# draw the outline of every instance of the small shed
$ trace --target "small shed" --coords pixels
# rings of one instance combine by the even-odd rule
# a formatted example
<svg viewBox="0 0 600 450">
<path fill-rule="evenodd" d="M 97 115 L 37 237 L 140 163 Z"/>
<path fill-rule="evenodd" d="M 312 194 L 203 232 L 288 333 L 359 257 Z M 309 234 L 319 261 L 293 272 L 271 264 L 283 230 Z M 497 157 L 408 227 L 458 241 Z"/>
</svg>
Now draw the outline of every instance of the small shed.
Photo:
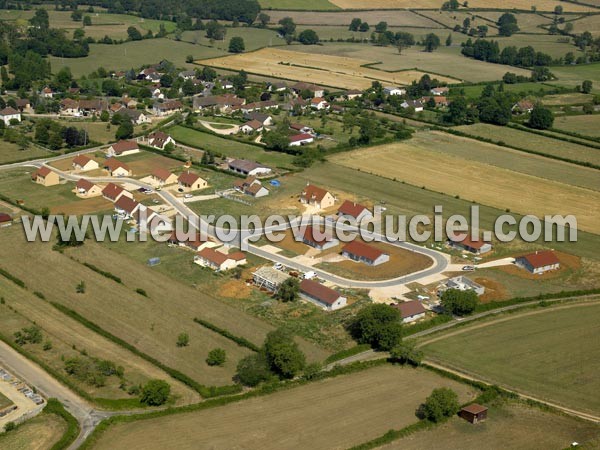
<svg viewBox="0 0 600 450">
<path fill-rule="evenodd" d="M 153 258 L 149 258 L 147 262 L 148 266 L 152 267 L 160 264 L 161 261 L 159 257 L 151 257 Z"/>
<path fill-rule="evenodd" d="M 478 404 L 474 403 L 469 405 L 462 408 L 459 412 L 459 416 L 471 423 L 475 424 L 484 420 L 487 419 L 487 414 L 488 408 Z"/>
</svg>

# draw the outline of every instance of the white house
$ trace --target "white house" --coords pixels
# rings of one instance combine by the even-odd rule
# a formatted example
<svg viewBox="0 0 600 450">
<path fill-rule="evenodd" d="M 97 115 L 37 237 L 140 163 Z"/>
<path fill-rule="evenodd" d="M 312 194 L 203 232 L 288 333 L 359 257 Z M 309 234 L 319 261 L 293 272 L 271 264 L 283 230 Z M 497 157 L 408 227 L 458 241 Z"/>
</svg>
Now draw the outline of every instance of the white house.
<svg viewBox="0 0 600 450">
<path fill-rule="evenodd" d="M 223 271 L 235 268 L 235 267 L 246 264 L 246 257 L 244 253 L 240 252 L 235 252 L 230 254 L 226 254 L 211 248 L 203 248 L 194 258 L 194 263 L 195 263 L 203 267 L 207 267 L 216 271 Z"/>
<path fill-rule="evenodd" d="M 263 124 L 257 120 L 250 120 L 244 124 L 240 127 L 240 131 L 245 134 L 249 134 L 255 132 L 259 132 L 263 130 Z"/>
<path fill-rule="evenodd" d="M 340 309 L 347 305 L 347 299 L 338 292 L 315 281 L 305 279 L 300 282 L 300 291 L 303 297 L 320 307 L 328 311 L 332 311 Z"/>
<path fill-rule="evenodd" d="M 117 157 L 124 156 L 140 152 L 137 142 L 132 141 L 122 140 L 116 143 L 109 146 L 106 152 L 107 157 Z"/>
<path fill-rule="evenodd" d="M 316 97 L 312 99 L 311 100 L 311 107 L 317 110 L 323 110 L 328 108 L 329 106 L 328 102 L 323 98 L 321 97 Z"/>
<path fill-rule="evenodd" d="M 449 88 L 447 87 L 435 87 L 437 88 L 432 88 L 430 91 L 431 94 L 435 96 L 444 96 L 448 94 L 449 92 Z"/>
<path fill-rule="evenodd" d="M 307 133 L 302 133 L 298 134 L 289 136 L 289 146 L 300 146 L 308 144 L 314 142 L 314 137 L 311 135 Z"/>
<path fill-rule="evenodd" d="M 544 251 L 538 251 L 534 253 L 526 255 L 516 258 L 515 263 L 518 266 L 525 269 L 534 274 L 542 274 L 549 271 L 560 269 L 560 262 L 555 253 L 549 250 Z"/>
<path fill-rule="evenodd" d="M 167 145 L 170 144 L 176 145 L 175 140 L 169 135 L 161 131 L 157 131 L 148 135 L 148 144 L 153 147 L 164 150 Z"/>
<path fill-rule="evenodd" d="M 416 300 L 399 303 L 392 306 L 400 311 L 401 318 L 404 323 L 410 323 L 425 317 L 426 310 L 420 302 Z"/>
<path fill-rule="evenodd" d="M 389 87 L 384 87 L 384 94 L 388 95 L 392 95 L 401 96 L 406 94 L 407 93 L 406 89 L 400 88 L 401 87 L 397 87 L 387 86 Z"/>
<path fill-rule="evenodd" d="M 73 159 L 72 164 L 73 169 L 79 171 L 86 171 L 95 170 L 99 168 L 99 163 L 85 155 L 78 155 Z"/>
<path fill-rule="evenodd" d="M 19 121 L 17 122 L 21 122 L 21 113 L 10 106 L 0 110 L 0 118 L 5 122 L 3 123 L 8 127 L 13 119 Z"/>
<path fill-rule="evenodd" d="M 403 102 L 400 106 L 405 109 L 412 107 L 412 109 L 413 107 L 415 112 L 420 112 L 424 110 L 424 106 L 423 105 L 420 101 L 416 100 L 408 100 Z"/>
<path fill-rule="evenodd" d="M 247 176 L 251 176 L 266 175 L 272 172 L 271 168 L 255 162 L 247 160 L 235 159 L 228 162 L 228 167 L 231 171 L 242 174 Z"/>
<path fill-rule="evenodd" d="M 485 294 L 485 287 L 479 284 L 464 276 L 456 276 L 458 277 L 451 278 L 445 283 L 445 287 L 449 289 L 456 289 L 461 291 L 465 291 L 472 290 L 479 296 Z"/>
</svg>

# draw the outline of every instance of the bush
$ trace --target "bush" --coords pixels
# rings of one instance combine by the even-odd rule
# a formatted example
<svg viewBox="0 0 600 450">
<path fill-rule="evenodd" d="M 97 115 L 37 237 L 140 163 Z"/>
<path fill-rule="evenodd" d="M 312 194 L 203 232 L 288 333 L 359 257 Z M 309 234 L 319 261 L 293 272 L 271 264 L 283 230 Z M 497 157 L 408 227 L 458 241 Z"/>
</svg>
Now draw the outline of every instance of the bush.
<svg viewBox="0 0 600 450">
<path fill-rule="evenodd" d="M 260 383 L 268 380 L 272 378 L 272 375 L 264 352 L 260 352 L 256 354 L 248 356 L 240 360 L 237 366 L 236 379 L 242 384 L 246 386 L 252 387 L 256 386 Z"/>
<path fill-rule="evenodd" d="M 457 413 L 459 409 L 458 396 L 454 391 L 448 388 L 438 388 L 433 390 L 430 396 L 426 400 L 422 408 L 422 411 L 425 417 L 430 421 L 438 423 L 452 416 Z"/>
<path fill-rule="evenodd" d="M 402 328 L 400 320 L 400 314 L 398 310 L 387 305 L 381 304 L 373 304 L 365 307 L 359 312 L 351 326 L 351 332 L 354 338 L 361 344 L 369 344 L 372 348 L 385 351 L 390 350 L 396 346 L 400 342 L 402 334 Z"/>
<path fill-rule="evenodd" d="M 140 398 L 140 401 L 145 404 L 151 406 L 158 406 L 162 405 L 167 401 L 170 394 L 170 385 L 166 381 L 162 380 L 150 380 L 143 386 Z"/>
<path fill-rule="evenodd" d="M 391 350 L 391 357 L 395 360 L 402 364 L 409 364 L 415 366 L 419 366 L 423 358 L 423 351 L 416 349 L 416 344 L 414 340 L 408 341 L 402 342 Z"/>
<path fill-rule="evenodd" d="M 532 128 L 543 130 L 547 129 L 552 127 L 554 121 L 554 117 L 552 112 L 550 109 L 546 108 L 539 104 L 536 104 L 533 109 L 531 113 L 529 118 L 528 125 Z"/>
<path fill-rule="evenodd" d="M 291 334 L 281 329 L 269 332 L 266 338 L 264 346 L 265 354 L 267 361 L 272 372 L 283 378 L 291 379 L 304 369 L 305 365 L 305 356 L 299 348 L 297 343 L 293 341 Z"/>
<path fill-rule="evenodd" d="M 18 345 L 24 345 L 28 343 L 36 344 L 41 343 L 43 339 L 43 335 L 41 330 L 37 325 L 33 325 L 30 327 L 25 327 L 18 331 L 14 333 L 15 341 Z"/>
<path fill-rule="evenodd" d="M 225 363 L 226 359 L 226 354 L 225 349 L 217 348 L 210 351 L 206 359 L 206 363 L 210 366 L 221 366 Z"/>
<path fill-rule="evenodd" d="M 178 346 L 176 347 L 184 347 L 189 345 L 189 336 L 187 333 L 183 332 L 179 334 L 176 345 Z"/>
<path fill-rule="evenodd" d="M 471 314 L 476 308 L 478 304 L 478 296 L 473 290 L 463 291 L 455 289 L 447 289 L 442 295 L 441 300 L 441 304 L 445 311 L 450 314 L 460 315 L 461 316 Z"/>
<path fill-rule="evenodd" d="M 5 424 L 4 431 L 7 433 L 11 431 L 12 431 L 17 428 L 17 426 L 15 422 L 8 422 Z"/>
</svg>

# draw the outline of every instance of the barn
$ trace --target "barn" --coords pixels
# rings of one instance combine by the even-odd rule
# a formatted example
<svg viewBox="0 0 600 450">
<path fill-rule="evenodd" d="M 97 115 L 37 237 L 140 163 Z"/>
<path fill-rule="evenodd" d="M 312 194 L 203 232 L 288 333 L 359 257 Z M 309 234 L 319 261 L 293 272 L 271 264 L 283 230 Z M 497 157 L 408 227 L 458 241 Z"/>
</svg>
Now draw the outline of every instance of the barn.
<svg viewBox="0 0 600 450">
<path fill-rule="evenodd" d="M 487 419 L 487 414 L 488 408 L 476 403 L 474 403 L 464 407 L 459 411 L 458 415 L 462 418 L 473 424 L 475 424 L 484 420 Z"/>
</svg>

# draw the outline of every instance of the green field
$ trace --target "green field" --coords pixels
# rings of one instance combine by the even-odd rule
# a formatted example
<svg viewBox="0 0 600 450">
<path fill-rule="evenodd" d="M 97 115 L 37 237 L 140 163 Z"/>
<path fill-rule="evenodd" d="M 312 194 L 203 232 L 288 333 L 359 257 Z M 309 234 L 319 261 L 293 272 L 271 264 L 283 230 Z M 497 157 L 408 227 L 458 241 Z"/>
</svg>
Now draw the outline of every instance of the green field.
<svg viewBox="0 0 600 450">
<path fill-rule="evenodd" d="M 194 66 L 185 62 L 187 56 L 191 55 L 195 59 L 216 57 L 224 54 L 220 50 L 186 42 L 180 42 L 166 38 L 150 39 L 139 41 L 128 42 L 118 45 L 90 44 L 90 52 L 87 57 L 70 59 L 57 57 L 49 57 L 53 72 L 57 72 L 63 67 L 69 67 L 75 77 L 87 75 L 99 67 L 103 67 L 109 70 L 126 70 L 148 64 L 157 63 L 162 59 L 166 58 L 178 67 L 192 68 Z"/>
<path fill-rule="evenodd" d="M 560 116 L 555 118 L 554 128 L 597 138 L 600 137 L 600 115 L 579 115 L 577 116 Z"/>
<path fill-rule="evenodd" d="M 542 96 L 546 94 L 556 92 L 559 88 L 551 84 L 531 82 L 524 82 L 526 83 L 508 84 L 504 84 L 503 88 L 505 92 L 513 92 L 518 93 L 521 97 L 525 97 L 529 95 L 538 96 Z M 475 99 L 480 97 L 485 85 L 473 85 L 471 86 L 461 86 L 457 88 L 463 91 L 465 96 L 471 99 Z"/>
<path fill-rule="evenodd" d="M 0 144 L 0 164 L 6 164 L 12 162 L 30 159 L 36 159 L 51 155 L 51 152 L 40 148 L 34 145 L 30 145 L 27 149 L 22 150 L 15 144 L 4 141 L 3 140 Z"/>
<path fill-rule="evenodd" d="M 0 434 L 0 448 L 14 450 L 50 449 L 60 439 L 67 428 L 66 422 L 61 418 L 54 414 L 47 414 L 43 413 L 27 421 L 12 432 Z"/>
<path fill-rule="evenodd" d="M 597 149 L 551 138 L 507 127 L 501 127 L 488 124 L 478 123 L 476 124 L 457 127 L 457 129 L 468 134 L 494 140 L 494 141 L 529 150 L 582 162 L 588 162 L 596 165 L 600 165 L 600 151 Z"/>
<path fill-rule="evenodd" d="M 600 331 L 600 303 L 590 303 L 548 309 L 504 320 L 484 322 L 472 327 L 463 327 L 458 331 L 443 335 L 423 347 L 427 357 L 495 383 L 553 402 L 582 411 L 598 414 L 600 410 L 600 399 L 596 394 L 600 389 L 600 380 L 596 375 L 600 369 L 600 348 L 597 344 L 597 336 Z"/>
<path fill-rule="evenodd" d="M 28 167 L 16 169 L 0 171 L 0 193 L 14 200 L 24 200 L 24 206 L 35 209 L 40 209 L 44 207 L 52 208 L 75 200 L 76 198 L 72 192 L 73 184 L 60 184 L 55 186 L 47 187 L 34 183 L 31 179 L 31 173 L 36 169 Z"/>
<path fill-rule="evenodd" d="M 353 18 L 360 17 L 363 22 L 367 22 L 372 28 L 381 21 L 386 21 L 390 28 L 401 27 L 408 31 L 407 28 L 415 27 L 415 29 L 432 28 L 441 28 L 441 25 L 425 17 L 421 14 L 408 10 L 397 10 L 392 13 L 388 11 L 376 10 L 363 10 L 359 12 L 349 11 L 321 12 L 315 15 L 312 11 L 267 11 L 270 18 L 270 23 L 276 25 L 283 17 L 291 17 L 297 25 L 332 26 L 344 27 L 347 29 Z M 370 37 L 370 32 L 358 33 Z"/>
<path fill-rule="evenodd" d="M 537 51 L 545 53 L 550 55 L 554 58 L 564 57 L 565 53 L 572 52 L 576 57 L 584 55 L 572 42 L 560 42 L 565 38 L 559 35 L 541 34 L 524 34 L 518 33 L 508 37 L 501 37 L 497 36 L 493 38 L 499 45 L 501 50 L 508 46 L 515 46 L 518 48 L 527 46 L 531 46 Z M 554 72 L 553 67 L 550 71 Z"/>
<path fill-rule="evenodd" d="M 575 87 L 580 84 L 584 80 L 591 80 L 593 83 L 593 92 L 600 92 L 600 63 L 589 64 L 570 66 L 553 67 L 551 71 L 558 77 L 558 81 L 553 81 L 554 84 L 570 87 Z"/>
<path fill-rule="evenodd" d="M 260 0 L 261 7 L 266 10 L 271 9 L 281 9 L 304 10 L 337 10 L 339 8 L 327 0 L 308 0 L 300 3 L 296 0 Z"/>
<path fill-rule="evenodd" d="M 250 51 L 269 46 L 286 45 L 284 40 L 278 36 L 278 33 L 272 30 L 246 27 L 233 28 L 229 27 L 226 31 L 225 39 L 221 41 L 214 41 L 211 43 L 210 39 L 206 37 L 206 32 L 202 30 L 194 31 L 187 31 L 183 33 L 181 39 L 183 41 L 208 47 L 219 50 L 223 52 L 228 52 L 229 42 L 233 37 L 240 37 L 244 39 L 245 51 Z"/>
</svg>

